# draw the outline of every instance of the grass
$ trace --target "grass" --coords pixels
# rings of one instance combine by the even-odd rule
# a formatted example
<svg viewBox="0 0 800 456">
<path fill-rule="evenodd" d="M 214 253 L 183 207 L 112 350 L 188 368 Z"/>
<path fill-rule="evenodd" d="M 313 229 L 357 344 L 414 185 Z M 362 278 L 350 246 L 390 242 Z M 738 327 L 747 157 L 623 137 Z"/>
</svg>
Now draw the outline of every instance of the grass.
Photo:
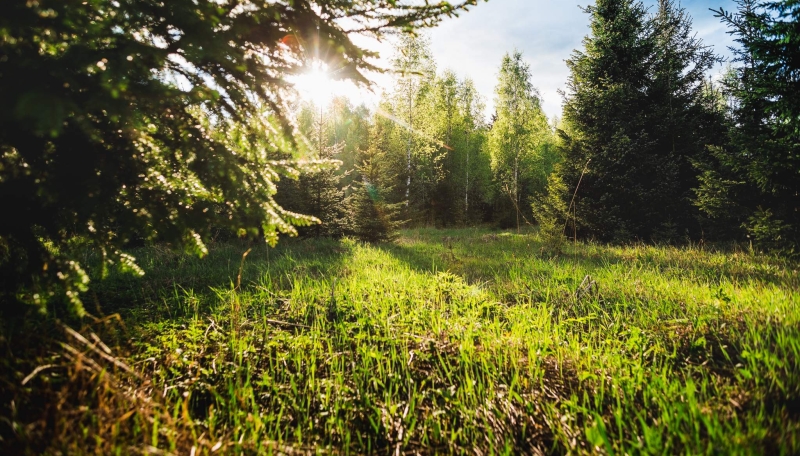
<svg viewBox="0 0 800 456">
<path fill-rule="evenodd" d="M 98 284 L 88 302 L 96 304 L 95 315 L 121 315 L 82 323 L 84 341 L 51 321 L 3 330 L 4 367 L 0 435 L 6 448 L 21 452 L 194 454 L 389 453 L 561 454 L 566 453 L 673 454 L 800 454 L 800 281 L 795 264 L 744 252 L 713 252 L 694 247 L 568 245 L 562 254 L 551 254 L 535 234 L 498 233 L 480 229 L 444 230 L 405 230 L 397 243 L 372 246 L 349 240 L 292 240 L 274 249 L 235 242 L 215 245 L 206 259 L 196 259 L 153 246 L 134 253 L 148 274 L 142 279 L 117 274 Z"/>
</svg>

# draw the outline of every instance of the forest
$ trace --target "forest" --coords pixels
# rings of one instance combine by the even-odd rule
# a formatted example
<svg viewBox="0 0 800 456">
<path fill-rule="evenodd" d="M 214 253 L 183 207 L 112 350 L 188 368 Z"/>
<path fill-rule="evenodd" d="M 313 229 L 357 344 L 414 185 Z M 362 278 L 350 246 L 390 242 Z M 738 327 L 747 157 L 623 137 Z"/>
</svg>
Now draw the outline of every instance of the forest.
<svg viewBox="0 0 800 456">
<path fill-rule="evenodd" d="M 798 240 L 798 178 L 793 131 L 778 132 L 795 120 L 781 105 L 793 103 L 777 93 L 791 94 L 796 81 L 788 74 L 782 89 L 779 67 L 793 59 L 789 48 L 769 49 L 767 42 L 746 34 L 744 19 L 755 4 L 743 4 L 739 13 L 719 13 L 746 48 L 736 55 L 742 66 L 729 65 L 716 81 L 708 72 L 723 59 L 693 33 L 691 17 L 676 3 L 661 2 L 656 12 L 638 4 L 588 7 L 593 35 L 567 61 L 571 73 L 561 118 L 547 119 L 530 70 L 521 53 L 511 50 L 499 64 L 494 113 L 489 120 L 483 116 L 485 101 L 468 77 L 461 78 L 449 70 L 438 71 L 425 36 L 403 36 L 391 65 L 398 76 L 373 111 L 341 97 L 326 103 L 303 102 L 298 108 L 299 129 L 309 148 L 308 157 L 340 161 L 338 168 L 304 174 L 297 180 L 280 181 L 277 199 L 283 208 L 317 217 L 322 222 L 302 233 L 314 236 L 352 235 L 365 240 L 386 240 L 396 226 L 446 227 L 488 225 L 519 231 L 522 226 L 550 227 L 553 237 L 567 233 L 555 225 L 568 223 L 573 237 L 608 241 L 745 243 L 757 250 L 794 255 Z M 765 60 L 751 58 L 757 48 Z"/>
<path fill-rule="evenodd" d="M 429 30 L 482 8 L 480 0 L 439 1 L 369 0 L 11 0 L 0 19 L 0 280 L 0 453 L 11 454 L 795 454 L 800 452 L 800 6 L 798 0 L 738 0 L 706 10 L 733 38 L 729 59 L 700 37 L 692 17 L 679 1 L 597 0 L 582 7 L 584 41 L 567 57 L 560 115 L 547 117 L 531 57 L 511 45 L 497 62 L 479 62 L 495 70 L 494 93 L 482 93 L 473 78 L 438 64 Z M 347 81 L 376 94 L 374 104 L 332 92 L 332 81 Z M 379 54 L 354 36 L 389 43 L 390 55 Z M 387 77 L 380 88 L 370 79 L 376 73 Z"/>
</svg>

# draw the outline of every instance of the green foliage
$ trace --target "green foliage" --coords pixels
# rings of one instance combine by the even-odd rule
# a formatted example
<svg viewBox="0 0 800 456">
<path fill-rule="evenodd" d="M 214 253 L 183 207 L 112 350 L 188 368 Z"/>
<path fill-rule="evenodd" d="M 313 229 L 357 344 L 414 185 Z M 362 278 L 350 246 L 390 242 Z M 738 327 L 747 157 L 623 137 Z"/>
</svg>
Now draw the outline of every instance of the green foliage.
<svg viewBox="0 0 800 456">
<path fill-rule="evenodd" d="M 724 217 L 726 208 L 732 206 L 740 209 L 736 214 L 760 248 L 796 251 L 800 243 L 800 117 L 800 93 L 797 76 L 800 66 L 800 6 L 796 0 L 760 2 L 752 0 L 737 1 L 738 13 L 733 13 L 719 9 L 717 14 L 730 29 L 740 47 L 734 50 L 738 65 L 724 81 L 726 94 L 731 99 L 731 132 L 728 146 L 716 151 L 705 164 L 710 170 L 700 188 L 700 199 L 697 204 L 712 217 Z M 703 196 L 718 195 L 711 205 Z"/>
<path fill-rule="evenodd" d="M 285 211 L 273 201 L 278 174 L 297 174 L 290 164 L 272 161 L 270 155 L 292 152 L 295 131 L 287 105 L 295 96 L 286 77 L 305 71 L 308 55 L 324 55 L 329 65 L 339 68 L 337 76 L 365 84 L 363 70 L 380 70 L 366 60 L 373 55 L 351 42 L 348 27 L 363 28 L 377 38 L 387 32 L 429 26 L 472 5 L 476 0 L 400 6 L 391 0 L 371 0 L 264 2 L 173 0 L 167 2 L 130 0 L 40 0 L 5 4 L 0 19 L 0 175 L 0 206 L 6 214 L 0 223 L 1 285 L 4 298 L 42 304 L 55 295 L 54 284 L 62 286 L 74 309 L 80 312 L 79 293 L 86 287 L 82 268 L 60 248 L 76 235 L 88 239 L 110 263 L 120 261 L 124 247 L 133 240 L 164 241 L 202 253 L 213 226 L 250 234 L 261 232 L 274 244 L 278 233 L 294 234 L 293 226 L 311 223 L 313 218 Z"/>
<path fill-rule="evenodd" d="M 533 214 L 538 223 L 538 233 L 542 243 L 546 249 L 554 253 L 560 253 L 565 245 L 567 227 L 575 228 L 576 224 L 571 211 L 572 207 L 567 204 L 569 190 L 562 179 L 559 168 L 565 164 L 560 163 L 555 166 L 555 170 L 548 177 L 546 192 L 535 197 L 532 204 Z"/>
<path fill-rule="evenodd" d="M 395 238 L 402 223 L 399 219 L 399 215 L 402 209 L 402 203 L 387 203 L 386 196 L 391 188 L 381 187 L 385 174 L 381 167 L 380 154 L 380 129 L 376 126 L 371 136 L 372 142 L 366 150 L 360 151 L 358 159 L 361 163 L 356 167 L 357 177 L 361 180 L 355 182 L 352 194 L 348 198 L 345 206 L 349 213 L 347 220 L 346 231 L 357 239 L 369 242 L 381 242 L 390 241 Z"/>
<path fill-rule="evenodd" d="M 759 207 L 749 219 L 746 227 L 750 237 L 755 241 L 755 245 L 766 250 L 771 252 L 792 253 L 784 250 L 793 244 L 787 242 L 786 238 L 791 232 L 792 227 L 781 220 L 774 217 L 770 209 L 764 209 Z"/>
<path fill-rule="evenodd" d="M 392 204 L 403 203 L 402 217 L 414 224 L 446 226 L 463 223 L 472 223 L 481 220 L 487 200 L 490 180 L 487 157 L 482 148 L 485 136 L 482 99 L 469 79 L 461 80 L 450 70 L 437 75 L 435 63 L 430 55 L 429 42 L 423 37 L 405 39 L 401 42 L 393 62 L 397 75 L 392 90 L 386 93 L 377 110 L 373 123 L 377 128 L 381 153 L 376 157 L 383 171 L 378 185 L 385 190 L 386 200 Z"/>
<path fill-rule="evenodd" d="M 706 146 L 720 143 L 725 134 L 720 110 L 709 108 L 704 74 L 716 61 L 715 55 L 691 32 L 691 20 L 683 9 L 666 0 L 659 1 L 658 12 L 649 16 L 642 2 L 630 0 L 602 0 L 585 9 L 591 18 L 591 35 L 584 40 L 584 51 L 575 51 L 567 63 L 571 72 L 564 104 L 564 123 L 569 126 L 563 152 L 568 165 L 561 168 L 562 180 L 573 190 L 584 176 L 575 200 L 579 234 L 609 240 L 650 239 L 672 223 L 681 232 L 700 233 L 691 203 L 692 188 L 696 187 L 696 173 L 691 161 L 706 154 Z M 583 167 L 590 162 L 588 170 L 583 176 Z"/>
<path fill-rule="evenodd" d="M 709 147 L 709 155 L 694 162 L 698 172 L 698 184 L 693 202 L 701 211 L 701 222 L 706 233 L 710 238 L 720 240 L 742 240 L 746 231 L 748 217 L 752 212 L 747 206 L 756 202 L 758 191 L 753 185 L 749 184 L 729 168 L 721 164 L 720 158 L 724 159 L 730 146 L 730 144 L 723 147 Z"/>
<path fill-rule="evenodd" d="M 351 219 L 348 226 L 350 233 L 357 239 L 373 243 L 390 241 L 396 238 L 400 224 L 397 220 L 401 209 L 400 204 L 387 204 L 379 189 L 373 183 L 365 182 L 360 186 L 356 186 L 348 201 L 347 207 L 351 210 Z"/>
<path fill-rule="evenodd" d="M 434 189 L 435 199 L 431 209 L 435 211 L 434 218 L 438 226 L 450 226 L 474 221 L 479 213 L 475 209 L 480 209 L 490 184 L 488 156 L 482 149 L 485 139 L 485 128 L 483 115 L 484 103 L 470 79 L 459 80 L 453 71 L 446 70 L 435 79 L 430 101 L 436 133 L 442 142 L 440 148 L 443 176 Z"/>
<path fill-rule="evenodd" d="M 330 108 L 332 124 L 329 142 L 331 144 L 338 145 L 342 148 L 335 155 L 337 159 L 341 161 L 342 165 L 338 171 L 341 186 L 346 187 L 357 179 L 354 171 L 358 164 L 360 154 L 370 146 L 370 130 L 373 124 L 373 114 L 365 105 L 355 106 L 351 105 L 350 101 L 343 97 L 337 97 L 332 100 Z"/>
<path fill-rule="evenodd" d="M 552 158 L 548 154 L 552 141 L 552 134 L 541 106 L 540 96 L 532 84 L 529 66 L 523 62 L 521 52 L 504 55 L 500 68 L 498 84 L 495 90 L 496 115 L 488 135 L 487 147 L 490 155 L 495 184 L 506 208 L 506 225 L 516 225 L 518 231 L 522 220 L 526 218 L 521 209 L 530 207 L 530 199 L 534 194 L 544 192 L 548 171 L 552 164 Z"/>
<path fill-rule="evenodd" d="M 327 110 L 321 106 L 304 105 L 298 114 L 299 130 L 309 147 L 308 151 L 300 151 L 305 160 L 311 160 L 321 162 L 331 162 L 332 166 L 302 171 L 297 180 L 278 186 L 278 192 L 282 194 L 277 200 L 285 209 L 315 217 L 319 223 L 301 230 L 301 234 L 312 234 L 316 236 L 341 236 L 344 229 L 343 225 L 346 212 L 344 205 L 346 189 L 341 182 L 348 172 L 340 173 L 342 162 L 338 159 L 345 147 L 345 143 L 337 141 L 335 127 L 342 116 L 337 114 L 336 109 L 332 104 Z"/>
<path fill-rule="evenodd" d="M 405 217 L 418 219 L 423 223 L 430 222 L 432 218 L 431 206 L 435 196 L 433 189 L 444 177 L 443 162 L 444 154 L 440 137 L 432 120 L 436 117 L 432 105 L 432 92 L 436 76 L 436 66 L 431 54 L 429 38 L 423 36 L 404 38 L 399 45 L 393 64 L 393 68 L 397 74 L 394 87 L 385 104 L 387 110 L 379 111 L 379 115 L 384 115 L 394 123 L 393 128 L 387 131 L 391 136 L 389 143 L 389 157 L 391 169 L 397 180 L 395 187 L 398 194 L 394 201 L 405 203 Z"/>
</svg>

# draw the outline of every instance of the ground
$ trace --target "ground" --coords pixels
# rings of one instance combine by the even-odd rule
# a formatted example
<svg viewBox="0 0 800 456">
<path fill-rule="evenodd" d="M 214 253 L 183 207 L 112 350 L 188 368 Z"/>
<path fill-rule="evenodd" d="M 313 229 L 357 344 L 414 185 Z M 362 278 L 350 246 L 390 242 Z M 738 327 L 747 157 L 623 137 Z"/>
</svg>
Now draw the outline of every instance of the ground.
<svg viewBox="0 0 800 456">
<path fill-rule="evenodd" d="M 61 321 L 28 323 L 25 331 L 6 329 L 1 341 L 7 369 L 0 436 L 7 448 L 50 452 L 255 453 L 469 453 L 474 454 L 651 453 L 796 454 L 800 452 L 800 283 L 796 264 L 731 246 L 719 251 L 700 246 L 610 246 L 571 242 L 558 251 L 542 243 L 535 232 L 520 234 L 479 229 L 443 230 L 406 230 L 395 243 L 370 245 L 351 240 L 288 240 L 274 249 L 238 241 L 212 244 L 208 258 L 199 259 L 154 246 L 134 252 L 147 274 L 142 278 L 116 274 L 96 284 L 86 306 L 96 318 L 70 325 L 79 331 L 73 335 Z M 35 363 L 20 361 L 19 352 L 37 344 Z M 42 328 L 51 328 L 53 342 L 45 345 Z"/>
</svg>

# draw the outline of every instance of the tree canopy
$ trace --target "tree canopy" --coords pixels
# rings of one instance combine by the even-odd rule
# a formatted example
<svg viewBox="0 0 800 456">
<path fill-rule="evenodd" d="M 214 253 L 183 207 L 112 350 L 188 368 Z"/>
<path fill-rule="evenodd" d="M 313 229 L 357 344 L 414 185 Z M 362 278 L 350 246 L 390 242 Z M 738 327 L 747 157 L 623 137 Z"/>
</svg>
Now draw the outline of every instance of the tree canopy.
<svg viewBox="0 0 800 456">
<path fill-rule="evenodd" d="M 691 189 L 696 183 L 692 160 L 703 154 L 707 145 L 713 144 L 715 128 L 722 121 L 710 114 L 703 99 L 706 73 L 718 59 L 691 31 L 691 20 L 680 7 L 667 0 L 660 1 L 656 12 L 651 14 L 639 0 L 599 0 L 585 10 L 591 16 L 591 35 L 584 40 L 585 50 L 575 52 L 567 62 L 571 73 L 564 99 L 564 121 L 568 127 L 561 129 L 565 162 L 559 168 L 563 193 L 558 196 L 577 216 L 577 228 L 582 234 L 608 240 L 650 239 L 671 240 L 688 230 L 699 232 L 691 203 Z"/>
<path fill-rule="evenodd" d="M 58 284 L 77 310 L 81 309 L 79 295 L 89 281 L 83 267 L 70 253 L 70 243 L 81 238 L 101 251 L 103 269 L 114 264 L 137 271 L 134 260 L 122 251 L 134 239 L 168 242 L 201 254 L 212 225 L 252 234 L 261 232 L 273 243 L 279 232 L 293 233 L 292 225 L 312 223 L 314 219 L 284 211 L 272 200 L 279 174 L 296 175 L 296 164 L 272 160 L 271 152 L 294 150 L 296 130 L 287 106 L 294 96 L 288 77 L 302 72 L 315 57 L 338 69 L 334 76 L 366 84 L 365 70 L 379 70 L 369 59 L 375 55 L 352 42 L 354 32 L 375 36 L 432 25 L 478 1 L 418 3 L 389 0 L 294 1 L 125 0 L 15 0 L 5 5 L 0 21 L 0 169 L 0 205 L 5 213 L 0 222 L 0 284 L 5 297 L 44 305 L 56 292 L 52 285 Z"/>
<path fill-rule="evenodd" d="M 529 199 L 536 190 L 543 190 L 548 165 L 546 153 L 551 134 L 546 118 L 541 108 L 541 101 L 538 91 L 534 88 L 529 66 L 524 62 L 520 51 L 503 56 L 499 72 L 498 83 L 495 90 L 496 115 L 488 136 L 488 146 L 498 191 L 503 196 L 502 201 L 509 210 L 503 211 L 511 219 L 518 230 L 530 204 Z"/>
<path fill-rule="evenodd" d="M 705 163 L 703 178 L 698 190 L 698 206 L 711 218 L 735 227 L 741 227 L 760 248 L 797 252 L 800 245 L 800 4 L 795 0 L 760 2 L 752 0 L 740 0 L 736 12 L 717 10 L 717 15 L 727 24 L 739 47 L 732 48 L 737 65 L 723 82 L 730 109 L 729 139 L 724 145 L 713 150 L 713 158 Z"/>
</svg>

